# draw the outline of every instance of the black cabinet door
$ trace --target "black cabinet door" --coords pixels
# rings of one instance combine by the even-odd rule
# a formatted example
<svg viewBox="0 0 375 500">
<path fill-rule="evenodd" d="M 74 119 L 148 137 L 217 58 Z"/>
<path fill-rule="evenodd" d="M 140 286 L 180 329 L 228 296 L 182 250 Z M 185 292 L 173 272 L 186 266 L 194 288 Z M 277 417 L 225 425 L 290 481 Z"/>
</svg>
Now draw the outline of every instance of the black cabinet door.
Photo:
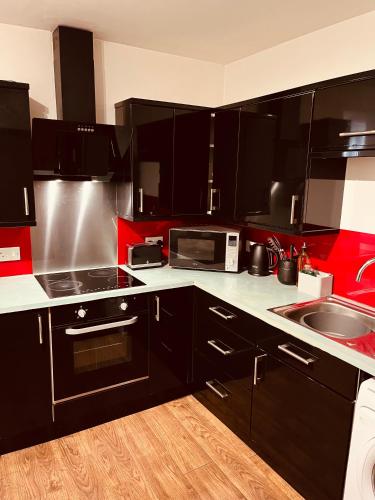
<svg viewBox="0 0 375 500">
<path fill-rule="evenodd" d="M 2 178 L 0 189 L 0 226 L 12 226 L 35 225 L 35 218 L 34 199 L 32 179 L 32 165 L 30 119 L 28 91 L 24 89 L 15 89 L 0 86 L 0 159 Z"/>
<path fill-rule="evenodd" d="M 36 430 L 48 425 L 52 420 L 51 381 L 49 355 L 48 321 L 46 311 L 30 311 L 0 315 L 0 327 L 2 339 L 1 344 L 0 382 L 1 392 L 0 435 L 2 439 L 11 438 L 26 432 Z"/>
<path fill-rule="evenodd" d="M 274 149 L 274 157 L 270 195 L 270 205 L 268 214 L 248 217 L 246 221 L 264 226 L 294 232 L 303 219 L 303 203 L 305 184 L 308 168 L 308 149 L 313 100 L 313 93 L 297 95 L 248 105 L 249 112 L 267 114 L 274 117 L 276 130 Z M 258 169 L 261 170 L 265 167 L 261 156 L 259 156 Z"/>
<path fill-rule="evenodd" d="M 253 389 L 253 406 L 251 426 L 251 439 L 253 448 L 281 475 L 306 498 L 319 500 L 342 499 L 352 420 L 353 404 L 347 400 L 273 357 L 265 354 L 256 357 L 257 367 L 255 376 L 256 384 Z"/>
<path fill-rule="evenodd" d="M 131 104 L 131 110 L 133 133 L 133 170 L 134 174 L 133 211 L 134 217 L 144 218 L 168 216 L 172 214 L 173 151 L 173 129 L 174 109 L 169 107 L 136 104 Z"/>
<path fill-rule="evenodd" d="M 341 149 L 363 149 L 375 147 L 375 133 L 370 132 L 375 130 L 375 78 L 355 81 L 344 84 L 316 90 L 315 97 L 311 141 L 311 146 L 313 151 Z M 364 132 L 371 133 L 362 135 Z"/>
<path fill-rule="evenodd" d="M 209 211 L 213 215 L 224 216 L 230 218 L 234 216 L 237 169 L 238 161 L 239 134 L 240 114 L 240 108 L 220 111 L 215 111 L 214 124 L 214 147 L 212 173 L 212 183 L 209 192 Z"/>
<path fill-rule="evenodd" d="M 173 210 L 175 215 L 198 215 L 207 213 L 209 162 L 210 140 L 211 114 L 211 110 L 192 110 L 175 108 L 174 156 Z"/>
<path fill-rule="evenodd" d="M 150 340 L 151 347 L 150 366 L 150 384 L 152 394 L 161 394 L 167 391 L 185 387 L 191 379 L 192 335 L 193 313 L 193 290 L 189 288 L 176 289 L 161 291 L 151 296 L 151 317 Z"/>
<path fill-rule="evenodd" d="M 239 147 L 238 158 L 235 212 L 236 218 L 247 220 L 249 215 L 269 213 L 270 207 L 270 198 L 272 174 L 274 167 L 276 151 L 277 116 L 271 113 L 264 112 L 260 109 L 256 109 L 252 106 L 245 106 L 241 109 L 240 118 Z"/>
<path fill-rule="evenodd" d="M 198 351 L 194 351 L 194 376 L 196 389 L 194 395 L 197 399 L 229 428 L 245 442 L 249 444 L 250 432 L 251 400 L 251 362 L 253 353 L 249 352 L 244 352 L 234 357 L 233 362 L 235 369 L 235 373 L 228 373 L 222 370 L 215 362 L 212 358 L 208 358 Z"/>
</svg>

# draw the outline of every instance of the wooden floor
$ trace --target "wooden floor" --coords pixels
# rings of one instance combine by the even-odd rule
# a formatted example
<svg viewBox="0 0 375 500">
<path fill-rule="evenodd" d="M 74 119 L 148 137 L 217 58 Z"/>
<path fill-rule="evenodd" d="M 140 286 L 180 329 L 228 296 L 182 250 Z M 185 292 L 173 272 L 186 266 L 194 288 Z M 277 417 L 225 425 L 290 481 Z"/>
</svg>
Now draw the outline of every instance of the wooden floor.
<svg viewBox="0 0 375 500">
<path fill-rule="evenodd" d="M 241 499 L 296 499 L 302 498 L 252 451 L 196 400 L 190 396 L 50 442 L 12 453 L 0 457 L 0 500 L 43 499 L 143 499 L 216 499 L 220 500 Z"/>
</svg>

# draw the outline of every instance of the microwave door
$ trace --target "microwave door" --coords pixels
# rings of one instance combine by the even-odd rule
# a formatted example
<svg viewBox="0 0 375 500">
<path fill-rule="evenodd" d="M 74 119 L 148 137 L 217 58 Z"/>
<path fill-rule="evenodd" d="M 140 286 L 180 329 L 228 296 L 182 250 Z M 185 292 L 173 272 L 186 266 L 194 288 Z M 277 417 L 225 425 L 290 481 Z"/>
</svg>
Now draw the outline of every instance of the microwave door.
<svg viewBox="0 0 375 500">
<path fill-rule="evenodd" d="M 226 237 L 224 233 L 206 233 L 197 231 L 185 232 L 181 231 L 181 233 L 172 237 L 171 246 L 171 266 L 195 269 L 224 271 L 225 266 Z"/>
</svg>

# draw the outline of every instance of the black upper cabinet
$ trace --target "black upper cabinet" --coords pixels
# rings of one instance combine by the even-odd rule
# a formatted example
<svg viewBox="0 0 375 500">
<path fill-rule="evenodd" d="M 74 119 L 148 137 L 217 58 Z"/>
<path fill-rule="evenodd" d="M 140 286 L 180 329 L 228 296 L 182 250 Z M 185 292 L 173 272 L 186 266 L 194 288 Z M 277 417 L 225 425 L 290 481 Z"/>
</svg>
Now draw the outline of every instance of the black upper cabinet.
<svg viewBox="0 0 375 500">
<path fill-rule="evenodd" d="M 118 183 L 118 210 L 121 217 L 132 220 L 137 220 L 168 217 L 175 215 L 202 214 L 207 213 L 207 192 L 210 124 L 210 113 L 197 107 L 137 99 L 129 99 L 116 105 L 116 124 L 127 125 L 122 143 L 123 166 L 117 175 Z"/>
<path fill-rule="evenodd" d="M 311 149 L 314 154 L 320 153 L 324 158 L 325 154 L 333 156 L 345 156 L 344 150 L 347 156 L 368 155 L 374 156 L 374 151 L 371 153 L 367 151 L 375 148 L 375 78 L 369 78 L 329 87 L 318 89 L 315 96 L 311 142 Z"/>
<path fill-rule="evenodd" d="M 235 212 L 235 217 L 244 221 L 250 215 L 269 213 L 270 209 L 270 196 L 271 184 L 277 150 L 277 143 L 276 138 L 278 123 L 277 115 L 250 105 L 242 107 L 240 115 L 240 121 L 239 144 L 237 178 Z"/>
<path fill-rule="evenodd" d="M 129 99 L 116 105 L 116 124 L 125 125 L 122 136 L 119 140 L 122 164 L 116 175 L 117 179 L 117 199 L 119 216 L 131 220 L 147 220 L 155 218 L 167 217 L 172 215 L 173 150 L 174 108 L 170 106 L 137 99 Z"/>
<path fill-rule="evenodd" d="M 215 112 L 214 121 L 214 138 L 213 161 L 210 170 L 210 174 L 209 201 L 208 210 L 210 214 L 232 218 L 234 214 L 236 187 L 236 181 L 238 157 L 240 114 L 240 108 L 234 109 L 219 110 Z"/>
<path fill-rule="evenodd" d="M 198 215 L 207 213 L 208 178 L 209 164 L 210 140 L 211 114 L 210 110 L 198 110 L 181 109 L 175 108 L 175 115 L 174 146 L 174 168 L 173 203 L 173 211 L 175 215 Z"/>
<path fill-rule="evenodd" d="M 270 114 L 259 113 L 248 106 L 243 106 L 242 108 L 221 110 L 215 113 L 214 122 L 214 145 L 213 164 L 210 173 L 211 185 L 209 193 L 209 213 L 230 219 L 245 220 L 250 215 L 269 212 L 270 192 L 275 151 L 276 123 L 276 117 Z"/>
<path fill-rule="evenodd" d="M 260 113 L 274 117 L 276 130 L 275 135 L 272 177 L 270 193 L 270 209 L 268 214 L 249 218 L 247 220 L 254 223 L 279 229 L 279 230 L 298 231 L 298 226 L 303 220 L 303 201 L 308 165 L 308 149 L 313 100 L 313 93 L 298 95 L 250 104 L 247 108 L 255 113 Z M 263 150 L 260 154 L 257 172 L 261 172 L 264 167 L 262 156 Z"/>
<path fill-rule="evenodd" d="M 0 327 L 2 334 L 2 357 L 0 367 L 1 404 L 0 421 L 0 438 L 5 440 L 45 427 L 52 423 L 51 379 L 50 374 L 48 324 L 46 311 L 29 311 L 0 315 Z"/>
<path fill-rule="evenodd" d="M 35 225 L 35 214 L 32 175 L 30 118 L 28 88 L 28 84 L 19 84 L 0 81 L 0 161 L 2 169 L 2 180 L 0 190 L 0 226 L 20 226 Z"/>
<path fill-rule="evenodd" d="M 171 216 L 172 200 L 173 145 L 173 108 L 139 105 L 133 104 L 132 109 L 133 137 L 133 150 L 134 196 L 135 201 L 134 212 L 144 216 Z"/>
</svg>

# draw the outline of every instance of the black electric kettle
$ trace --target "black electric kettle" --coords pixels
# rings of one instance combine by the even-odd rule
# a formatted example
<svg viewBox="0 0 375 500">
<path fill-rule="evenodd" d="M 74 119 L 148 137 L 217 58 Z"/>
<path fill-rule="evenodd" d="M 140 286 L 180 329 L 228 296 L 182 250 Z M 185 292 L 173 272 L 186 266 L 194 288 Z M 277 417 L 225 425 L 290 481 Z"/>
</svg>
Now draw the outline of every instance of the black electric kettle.
<svg viewBox="0 0 375 500">
<path fill-rule="evenodd" d="M 273 250 L 264 244 L 260 243 L 257 243 L 250 246 L 250 256 L 249 260 L 248 273 L 255 276 L 265 276 L 269 275 L 271 270 L 275 268 L 278 263 L 279 258 L 277 253 Z"/>
</svg>

